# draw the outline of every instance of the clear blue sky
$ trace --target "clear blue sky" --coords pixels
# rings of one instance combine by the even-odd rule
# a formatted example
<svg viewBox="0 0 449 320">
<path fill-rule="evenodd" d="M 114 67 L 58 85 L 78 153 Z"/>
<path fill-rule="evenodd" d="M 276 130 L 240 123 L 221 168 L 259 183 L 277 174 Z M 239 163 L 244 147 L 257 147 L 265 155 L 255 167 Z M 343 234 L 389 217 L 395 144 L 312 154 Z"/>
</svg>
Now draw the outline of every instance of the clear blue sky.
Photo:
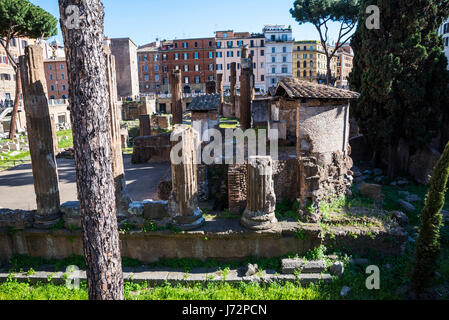
<svg viewBox="0 0 449 320">
<path fill-rule="evenodd" d="M 265 24 L 278 24 L 291 25 L 293 29 L 293 35 L 296 40 L 319 40 L 318 34 L 312 24 L 299 25 L 291 16 L 289 10 L 293 4 L 294 0 L 180 0 L 102 0 L 105 7 L 105 34 L 110 38 L 129 37 L 139 46 L 153 41 L 157 38 L 162 39 L 176 39 L 202 37 L 214 37 L 214 31 L 225 30 L 260 32 Z M 31 2 L 47 10 L 59 19 L 58 0 L 31 0 Z M 330 29 L 331 40 L 335 40 L 338 34 L 338 25 L 333 24 Z M 62 42 L 60 31 L 56 39 Z"/>
</svg>

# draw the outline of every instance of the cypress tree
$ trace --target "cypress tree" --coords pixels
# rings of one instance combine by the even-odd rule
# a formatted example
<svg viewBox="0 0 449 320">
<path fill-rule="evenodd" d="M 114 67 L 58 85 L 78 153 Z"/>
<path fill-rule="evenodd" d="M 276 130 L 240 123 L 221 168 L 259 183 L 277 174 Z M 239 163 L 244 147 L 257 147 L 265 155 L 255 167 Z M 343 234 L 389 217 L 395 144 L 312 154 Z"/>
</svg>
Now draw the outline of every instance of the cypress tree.
<svg viewBox="0 0 449 320">
<path fill-rule="evenodd" d="M 447 59 L 443 52 L 443 40 L 436 32 L 445 17 L 449 16 L 449 1 L 421 0 L 362 0 L 358 27 L 352 41 L 352 46 L 355 53 L 353 70 L 350 76 L 350 85 L 353 90 L 360 92 L 361 96 L 351 109 L 352 114 L 357 121 L 363 134 L 367 137 L 374 151 L 374 165 L 379 166 L 382 158 L 387 158 L 388 174 L 392 178 L 398 169 L 407 170 L 407 163 L 401 168 L 398 151 L 399 142 L 405 142 L 411 150 L 418 148 L 439 134 L 443 116 L 449 113 L 447 88 L 449 83 L 449 73 L 447 69 Z M 375 4 L 380 8 L 380 29 L 368 30 L 364 22 L 368 17 L 365 12 L 366 6 Z"/>
<path fill-rule="evenodd" d="M 425 205 L 421 214 L 421 224 L 415 253 L 416 263 L 412 278 L 412 284 L 416 294 L 418 295 L 431 286 L 438 266 L 438 261 L 440 254 L 440 229 L 442 225 L 442 216 L 441 211 L 445 202 L 445 196 L 447 189 L 447 183 L 449 176 L 449 143 L 448 143 L 443 154 L 435 168 L 431 178 L 429 190 L 425 201 Z"/>
</svg>

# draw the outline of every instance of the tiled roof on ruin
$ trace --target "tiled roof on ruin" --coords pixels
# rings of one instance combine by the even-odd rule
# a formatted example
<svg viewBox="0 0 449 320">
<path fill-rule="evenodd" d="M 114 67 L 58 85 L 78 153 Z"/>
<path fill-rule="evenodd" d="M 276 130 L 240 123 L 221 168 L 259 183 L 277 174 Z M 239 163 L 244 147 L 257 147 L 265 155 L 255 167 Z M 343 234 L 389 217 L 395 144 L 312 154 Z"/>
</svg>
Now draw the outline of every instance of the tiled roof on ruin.
<svg viewBox="0 0 449 320">
<path fill-rule="evenodd" d="M 218 94 L 210 94 L 208 95 L 204 95 L 193 98 L 192 102 L 188 105 L 187 111 L 207 111 L 218 110 L 220 102 L 220 95 Z"/>
<path fill-rule="evenodd" d="M 360 94 L 355 92 L 330 86 L 312 83 L 307 81 L 303 81 L 295 78 L 281 78 L 279 82 L 275 92 L 275 96 L 279 96 L 284 94 L 285 91 L 289 98 L 295 99 L 299 98 L 322 99 L 359 99 Z"/>
</svg>

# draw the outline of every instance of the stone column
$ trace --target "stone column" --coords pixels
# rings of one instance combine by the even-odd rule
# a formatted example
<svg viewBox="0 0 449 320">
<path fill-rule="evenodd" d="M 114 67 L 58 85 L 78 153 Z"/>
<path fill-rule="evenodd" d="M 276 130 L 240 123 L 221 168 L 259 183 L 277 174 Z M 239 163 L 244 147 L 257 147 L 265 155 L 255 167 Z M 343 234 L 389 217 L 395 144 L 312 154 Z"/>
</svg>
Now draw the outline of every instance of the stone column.
<svg viewBox="0 0 449 320">
<path fill-rule="evenodd" d="M 242 47 L 241 54 L 241 58 L 245 59 L 248 58 L 248 45 L 243 45 Z"/>
<path fill-rule="evenodd" d="M 37 212 L 35 216 L 35 228 L 50 228 L 58 222 L 61 216 L 57 166 L 55 155 L 55 151 L 52 124 L 50 117 L 47 96 L 47 88 L 41 47 L 32 45 L 25 48 L 25 56 L 20 56 L 20 71 L 23 89 L 23 98 L 26 117 L 28 136 L 37 206 Z"/>
<path fill-rule="evenodd" d="M 59 151 L 58 141 L 56 127 L 54 119 L 51 118 L 50 121 L 51 121 L 52 133 L 54 149 L 54 154 L 57 155 Z"/>
<path fill-rule="evenodd" d="M 121 116 L 117 101 L 117 88 L 115 66 L 115 57 L 110 52 L 109 48 L 106 49 L 106 72 L 109 97 L 109 109 L 111 117 L 110 118 L 112 162 L 112 167 L 114 179 L 116 202 L 118 212 L 127 212 L 129 204 L 131 200 L 127 192 L 122 153 L 122 144 L 120 124 L 120 120 Z"/>
<path fill-rule="evenodd" d="M 231 115 L 234 116 L 235 116 L 236 104 L 236 96 L 237 70 L 237 64 L 234 62 L 232 62 L 231 65 L 231 70 L 230 89 L 230 93 L 231 111 Z"/>
<path fill-rule="evenodd" d="M 172 190 L 168 206 L 169 213 L 174 224 L 182 230 L 191 230 L 199 227 L 205 222 L 198 204 L 198 181 L 196 159 L 196 142 L 198 138 L 195 134 L 193 128 L 183 125 L 175 125 L 172 135 L 172 152 L 171 157 L 172 163 L 171 167 L 172 171 Z M 175 159 L 175 155 L 179 154 L 180 151 L 181 155 L 180 159 Z M 179 142 L 180 137 L 182 140 Z"/>
<path fill-rule="evenodd" d="M 170 74 L 171 101 L 172 110 L 173 118 L 173 124 L 182 124 L 183 109 L 182 106 L 182 76 L 180 70 L 173 70 Z"/>
<path fill-rule="evenodd" d="M 223 74 L 217 74 L 217 91 L 219 95 L 220 93 L 220 98 L 219 113 L 218 111 L 220 117 L 221 116 L 223 115 L 224 94 L 223 96 Z"/>
<path fill-rule="evenodd" d="M 252 102 L 255 98 L 255 83 L 254 66 L 254 55 L 251 54 L 250 53 L 249 58 L 251 61 L 251 78 L 250 82 L 251 98 Z"/>
<path fill-rule="evenodd" d="M 274 190 L 274 184 L 272 176 L 272 168 L 273 166 L 271 157 L 267 156 L 253 156 L 249 158 L 247 168 L 247 206 L 241 219 L 241 224 L 245 227 L 254 230 L 264 230 L 273 228 L 277 224 L 277 220 L 275 216 L 276 197 Z"/>
<path fill-rule="evenodd" d="M 241 69 L 240 84 L 240 127 L 244 130 L 251 128 L 251 92 L 252 94 L 251 85 L 251 67 L 252 61 L 248 58 L 242 58 L 241 61 L 242 71 Z"/>
<path fill-rule="evenodd" d="M 151 134 L 151 130 L 150 115 L 146 114 L 144 115 L 140 115 L 139 117 L 140 135 L 141 136 L 150 136 Z"/>
</svg>

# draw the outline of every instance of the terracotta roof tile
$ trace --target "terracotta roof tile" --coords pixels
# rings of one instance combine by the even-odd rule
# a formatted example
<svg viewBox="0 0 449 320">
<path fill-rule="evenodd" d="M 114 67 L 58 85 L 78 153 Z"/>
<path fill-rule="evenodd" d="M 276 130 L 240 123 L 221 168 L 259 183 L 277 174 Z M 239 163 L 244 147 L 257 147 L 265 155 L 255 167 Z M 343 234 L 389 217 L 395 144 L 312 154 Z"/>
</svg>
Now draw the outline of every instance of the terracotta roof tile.
<svg viewBox="0 0 449 320">
<path fill-rule="evenodd" d="M 276 89 L 276 94 L 274 95 L 279 95 L 280 88 L 284 89 L 287 94 L 290 98 L 297 98 L 328 99 L 358 99 L 360 95 L 358 93 L 351 91 L 337 88 L 330 86 L 312 83 L 307 81 L 303 81 L 295 78 L 281 78 Z"/>
</svg>

